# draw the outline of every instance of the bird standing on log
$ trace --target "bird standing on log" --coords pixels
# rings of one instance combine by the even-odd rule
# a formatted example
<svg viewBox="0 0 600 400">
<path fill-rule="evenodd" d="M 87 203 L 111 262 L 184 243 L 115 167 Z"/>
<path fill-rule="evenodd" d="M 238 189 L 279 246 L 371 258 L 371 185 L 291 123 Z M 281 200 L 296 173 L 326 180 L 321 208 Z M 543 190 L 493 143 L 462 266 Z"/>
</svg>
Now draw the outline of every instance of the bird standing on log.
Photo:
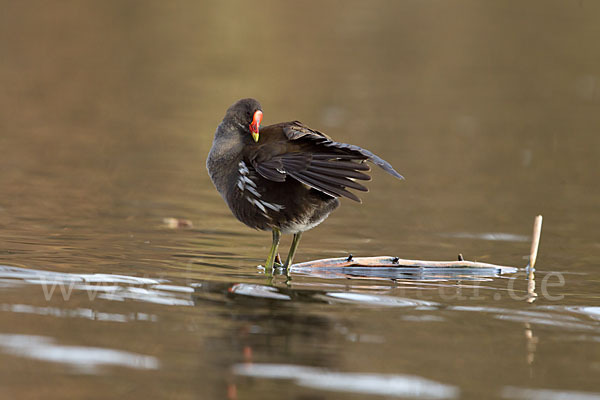
<svg viewBox="0 0 600 400">
<path fill-rule="evenodd" d="M 215 134 L 213 143 L 206 162 L 210 178 L 236 218 L 251 228 L 272 231 L 273 241 L 265 265 L 266 271 L 271 272 L 274 266 L 281 234 L 293 234 L 293 240 L 285 262 L 282 266 L 288 274 L 302 233 L 320 224 L 340 205 L 339 197 L 345 197 L 361 203 L 359 198 L 348 189 L 367 192 L 367 188 L 357 181 L 368 181 L 370 168 L 364 161 L 371 162 L 397 178 L 404 179 L 389 163 L 369 151 L 354 145 L 336 142 L 323 133 L 312 129 L 297 121 L 281 123 L 260 127 L 263 115 L 261 104 L 256 100 L 247 97 L 229 107 Z"/>
</svg>

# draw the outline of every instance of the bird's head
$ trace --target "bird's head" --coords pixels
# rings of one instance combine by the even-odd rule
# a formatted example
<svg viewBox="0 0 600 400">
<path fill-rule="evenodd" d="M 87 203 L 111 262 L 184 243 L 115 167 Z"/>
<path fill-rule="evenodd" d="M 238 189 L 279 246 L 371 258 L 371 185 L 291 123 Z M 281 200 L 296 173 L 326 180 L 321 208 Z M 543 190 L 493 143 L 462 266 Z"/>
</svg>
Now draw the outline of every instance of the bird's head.
<svg viewBox="0 0 600 400">
<path fill-rule="evenodd" d="M 259 129 L 263 115 L 261 105 L 257 100 L 250 98 L 246 98 L 238 101 L 228 108 L 225 119 L 229 119 L 234 123 L 245 133 L 249 133 L 254 141 L 254 142 L 258 142 L 259 138 Z"/>
</svg>

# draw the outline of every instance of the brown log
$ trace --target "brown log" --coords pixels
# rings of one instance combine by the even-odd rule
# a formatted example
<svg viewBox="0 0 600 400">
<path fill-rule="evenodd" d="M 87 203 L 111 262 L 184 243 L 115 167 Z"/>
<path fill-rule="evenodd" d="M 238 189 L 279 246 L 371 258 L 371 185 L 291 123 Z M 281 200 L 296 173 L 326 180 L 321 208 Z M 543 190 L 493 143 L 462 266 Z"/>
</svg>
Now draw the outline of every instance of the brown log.
<svg viewBox="0 0 600 400">
<path fill-rule="evenodd" d="M 393 268 L 417 268 L 432 269 L 441 268 L 445 269 L 450 268 L 474 268 L 493 269 L 497 270 L 501 273 L 513 273 L 517 271 L 516 267 L 498 265 L 489 263 L 470 261 L 466 261 L 462 258 L 462 254 L 459 254 L 459 261 L 434 261 L 403 259 L 396 257 L 388 256 L 366 257 L 353 257 L 352 255 L 342 258 L 337 258 L 323 259 L 294 264 L 291 267 L 291 272 L 310 269 L 322 269 L 352 267 Z M 535 265 L 541 232 L 542 216 L 538 215 L 534 221 L 534 228 L 530 256 L 530 266 L 532 270 Z"/>
<path fill-rule="evenodd" d="M 515 267 L 503 266 L 487 263 L 468 261 L 429 261 L 419 260 L 401 259 L 397 257 L 385 256 L 380 256 L 376 257 L 355 257 L 322 259 L 294 264 L 291 271 L 308 268 L 315 269 L 352 267 L 361 267 L 384 268 L 396 267 L 429 268 L 485 268 L 496 269 L 507 272 L 515 270 Z"/>
</svg>

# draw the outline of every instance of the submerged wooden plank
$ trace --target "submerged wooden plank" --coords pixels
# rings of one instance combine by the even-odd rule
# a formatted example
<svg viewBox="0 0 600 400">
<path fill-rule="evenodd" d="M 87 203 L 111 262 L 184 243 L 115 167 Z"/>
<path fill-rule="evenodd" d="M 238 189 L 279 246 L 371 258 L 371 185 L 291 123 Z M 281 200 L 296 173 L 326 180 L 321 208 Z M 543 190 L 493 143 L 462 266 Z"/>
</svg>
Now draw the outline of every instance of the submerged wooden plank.
<svg viewBox="0 0 600 400">
<path fill-rule="evenodd" d="M 485 263 L 461 260 L 462 261 L 429 261 L 405 259 L 401 259 L 397 257 L 386 256 L 370 257 L 348 257 L 344 258 L 334 258 L 317 260 L 300 263 L 292 265 L 292 272 L 297 272 L 306 271 L 309 269 L 332 269 L 347 268 L 351 269 L 374 268 L 392 268 L 409 272 L 421 269 L 427 269 L 428 272 L 444 272 L 449 269 L 459 269 L 470 270 L 474 272 L 479 269 L 483 269 L 500 273 L 516 273 L 518 268 Z"/>
<path fill-rule="evenodd" d="M 355 257 L 351 255 L 347 257 L 323 259 L 294 264 L 290 268 L 291 272 L 305 273 L 311 271 L 324 271 L 342 273 L 367 273 L 369 269 L 373 271 L 380 271 L 384 269 L 401 273 L 423 272 L 432 273 L 459 272 L 467 274 L 489 273 L 491 272 L 499 274 L 516 273 L 519 268 L 480 262 L 467 261 L 459 254 L 458 261 L 435 261 L 404 259 L 390 256 L 362 257 Z M 541 235 L 542 215 L 535 216 L 529 266 L 531 275 L 536 259 Z"/>
</svg>

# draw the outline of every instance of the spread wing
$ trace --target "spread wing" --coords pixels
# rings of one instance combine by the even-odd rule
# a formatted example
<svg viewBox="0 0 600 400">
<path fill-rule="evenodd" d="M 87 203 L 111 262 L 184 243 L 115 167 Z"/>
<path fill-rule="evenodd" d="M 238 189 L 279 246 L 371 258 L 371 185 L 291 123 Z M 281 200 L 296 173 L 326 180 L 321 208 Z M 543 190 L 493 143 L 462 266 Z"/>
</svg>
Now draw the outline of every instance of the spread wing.
<svg viewBox="0 0 600 400">
<path fill-rule="evenodd" d="M 266 179 L 277 182 L 284 182 L 288 176 L 313 188 L 334 197 L 346 197 L 355 201 L 360 202 L 359 198 L 347 189 L 353 189 L 365 192 L 369 190 L 357 181 L 367 181 L 371 179 L 365 172 L 370 171 L 370 167 L 364 161 L 372 162 L 398 178 L 403 179 L 401 175 L 397 173 L 389 163 L 369 151 L 354 145 L 336 142 L 323 133 L 311 129 L 297 121 L 276 126 L 282 129 L 283 135 L 282 140 L 269 141 L 259 147 L 251 163 L 258 173 Z"/>
</svg>

